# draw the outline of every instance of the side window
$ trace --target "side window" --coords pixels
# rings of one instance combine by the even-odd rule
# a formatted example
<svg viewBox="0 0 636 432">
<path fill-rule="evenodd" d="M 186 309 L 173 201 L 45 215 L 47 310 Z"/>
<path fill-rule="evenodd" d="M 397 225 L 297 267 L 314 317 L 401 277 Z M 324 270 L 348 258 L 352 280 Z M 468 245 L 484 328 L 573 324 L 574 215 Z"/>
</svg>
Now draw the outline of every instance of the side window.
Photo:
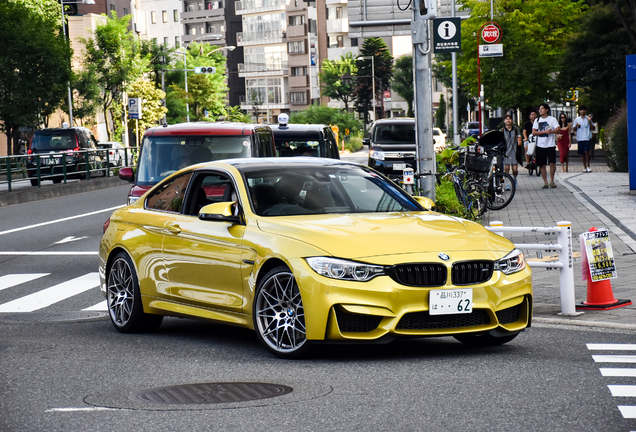
<svg viewBox="0 0 636 432">
<path fill-rule="evenodd" d="M 187 173 L 163 183 L 146 199 L 146 209 L 155 210 L 159 210 L 171 212 L 181 212 L 183 205 L 183 201 L 192 173 L 191 171 Z"/>
<path fill-rule="evenodd" d="M 195 216 L 199 214 L 200 209 L 209 204 L 220 202 L 229 202 L 238 200 L 233 183 L 228 176 L 220 173 L 208 172 L 203 173 L 198 173 L 191 183 L 191 193 L 188 194 L 188 204 L 183 213 L 189 215 Z"/>
<path fill-rule="evenodd" d="M 271 157 L 276 156 L 272 149 L 273 145 L 273 141 L 271 135 L 268 131 L 258 133 L 259 147 L 259 157 Z"/>
</svg>

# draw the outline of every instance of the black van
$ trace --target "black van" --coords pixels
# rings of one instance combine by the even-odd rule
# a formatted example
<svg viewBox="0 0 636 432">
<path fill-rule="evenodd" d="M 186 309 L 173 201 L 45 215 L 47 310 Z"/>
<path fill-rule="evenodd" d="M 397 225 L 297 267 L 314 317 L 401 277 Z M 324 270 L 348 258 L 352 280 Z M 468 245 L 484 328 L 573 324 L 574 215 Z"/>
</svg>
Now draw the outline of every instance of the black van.
<svg viewBox="0 0 636 432">
<path fill-rule="evenodd" d="M 39 155 L 40 176 L 47 180 L 52 180 L 55 184 L 63 181 L 64 165 L 68 178 L 86 177 L 86 161 L 88 157 L 88 168 L 92 170 L 101 168 L 103 156 L 97 150 L 97 141 L 89 129 L 82 127 L 68 127 L 66 128 L 51 128 L 34 131 L 27 154 L 32 156 L 27 158 L 27 174 L 33 186 L 38 186 L 37 174 L 38 158 L 33 155 Z M 90 152 L 80 153 L 87 150 L 95 150 Z"/>
<path fill-rule="evenodd" d="M 323 124 L 284 124 L 271 125 L 275 140 L 277 153 L 279 157 L 285 157 L 304 156 L 340 159 L 340 154 L 336 139 L 330 126 Z"/>
<path fill-rule="evenodd" d="M 364 144 L 369 146 L 368 166 L 378 171 L 392 179 L 402 179 L 404 168 L 410 168 L 416 170 L 416 150 L 415 119 L 411 118 L 395 118 L 391 119 L 381 119 L 374 122 L 369 132 L 369 138 L 363 140 Z"/>
</svg>

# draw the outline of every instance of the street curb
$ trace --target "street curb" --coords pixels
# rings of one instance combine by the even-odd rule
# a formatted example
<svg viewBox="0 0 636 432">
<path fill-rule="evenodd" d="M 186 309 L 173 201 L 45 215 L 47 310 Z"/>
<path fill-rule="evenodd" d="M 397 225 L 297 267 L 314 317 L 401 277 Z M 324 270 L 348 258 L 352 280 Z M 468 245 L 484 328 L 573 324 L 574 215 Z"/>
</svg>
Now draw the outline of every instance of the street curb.
<svg viewBox="0 0 636 432">
<path fill-rule="evenodd" d="M 44 185 L 39 188 L 35 187 L 22 189 L 11 192 L 4 192 L 0 193 L 0 207 L 8 206 L 46 199 L 82 193 L 126 185 L 127 183 L 121 180 L 118 176 L 112 176 L 104 178 L 95 178 L 88 180 L 82 180 L 65 184 L 54 184 Z"/>
<path fill-rule="evenodd" d="M 584 327 L 590 327 L 614 329 L 631 330 L 636 330 L 636 324 L 611 323 L 603 322 L 589 321 L 585 321 L 579 320 L 575 318 L 571 319 L 565 318 L 556 318 L 538 317 L 534 316 L 532 319 L 533 322 L 548 324 L 568 325 Z"/>
</svg>

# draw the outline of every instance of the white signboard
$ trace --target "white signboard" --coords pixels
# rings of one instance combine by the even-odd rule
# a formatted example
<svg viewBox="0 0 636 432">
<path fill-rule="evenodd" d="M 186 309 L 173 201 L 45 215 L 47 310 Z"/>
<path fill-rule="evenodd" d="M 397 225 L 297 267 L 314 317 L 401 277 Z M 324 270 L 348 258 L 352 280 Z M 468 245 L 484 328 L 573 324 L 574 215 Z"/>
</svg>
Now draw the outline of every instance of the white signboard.
<svg viewBox="0 0 636 432">
<path fill-rule="evenodd" d="M 488 45 L 479 45 L 479 57 L 499 57 L 503 56 L 503 44 L 492 44 Z"/>
<path fill-rule="evenodd" d="M 608 230 L 597 230 L 599 231 L 586 232 L 580 235 L 583 237 L 586 254 L 592 281 L 596 282 L 607 279 L 616 278 L 617 274 L 615 263 Z"/>
<path fill-rule="evenodd" d="M 142 119 L 142 98 L 128 98 L 128 114 L 129 119 Z"/>
</svg>

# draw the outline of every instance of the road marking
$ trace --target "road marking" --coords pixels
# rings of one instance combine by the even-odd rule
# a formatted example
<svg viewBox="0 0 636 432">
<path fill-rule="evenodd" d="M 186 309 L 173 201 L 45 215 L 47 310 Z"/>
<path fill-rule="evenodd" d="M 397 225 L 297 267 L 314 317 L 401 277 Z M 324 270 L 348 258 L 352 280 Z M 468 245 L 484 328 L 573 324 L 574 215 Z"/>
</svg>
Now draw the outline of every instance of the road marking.
<svg viewBox="0 0 636 432">
<path fill-rule="evenodd" d="M 636 344 L 600 344 L 588 343 L 586 347 L 590 350 L 636 350 Z"/>
<path fill-rule="evenodd" d="M 600 368 L 600 373 L 601 371 L 602 376 L 623 377 L 636 377 L 636 368 Z"/>
<path fill-rule="evenodd" d="M 31 274 L 14 274 L 2 276 L 0 278 L 0 291 L 18 285 L 49 275 L 49 273 L 35 273 Z"/>
<path fill-rule="evenodd" d="M 636 363 L 636 355 L 593 355 L 592 357 L 595 362 L 620 363 Z"/>
<path fill-rule="evenodd" d="M 618 407 L 622 414 L 624 418 L 636 418 L 636 406 L 618 406 Z"/>
<path fill-rule="evenodd" d="M 98 255 L 98 251 L 71 251 L 73 252 L 65 251 L 0 251 L 0 256 L 91 256 Z"/>
<path fill-rule="evenodd" d="M 100 311 L 107 312 L 108 310 L 107 302 L 108 301 L 104 300 L 103 301 L 93 306 L 83 309 L 81 310 L 86 311 Z"/>
<path fill-rule="evenodd" d="M 89 237 L 85 236 L 81 237 L 78 238 L 73 236 L 69 236 L 59 241 L 54 243 L 55 244 L 61 244 L 77 241 L 81 240 Z"/>
<path fill-rule="evenodd" d="M 115 210 L 125 206 L 126 205 L 119 205 L 119 206 L 78 215 L 69 217 L 36 224 L 4 231 L 0 231 L 0 235 L 3 235 L 12 233 L 44 226 L 71 220 L 94 215 L 106 212 L 111 212 Z"/>
<path fill-rule="evenodd" d="M 636 397 L 636 385 L 608 385 L 608 387 L 613 396 L 618 397 Z"/>
<path fill-rule="evenodd" d="M 40 291 L 0 305 L 0 312 L 6 312 L 10 313 L 21 312 L 32 312 L 44 308 L 93 288 L 99 286 L 99 276 L 97 272 L 93 272 Z"/>
<path fill-rule="evenodd" d="M 120 409 L 101 407 L 80 407 L 74 408 L 70 407 L 68 408 L 52 408 L 45 411 L 46 412 L 80 412 L 85 411 L 83 412 L 102 411 L 109 411 L 122 410 Z"/>
</svg>

